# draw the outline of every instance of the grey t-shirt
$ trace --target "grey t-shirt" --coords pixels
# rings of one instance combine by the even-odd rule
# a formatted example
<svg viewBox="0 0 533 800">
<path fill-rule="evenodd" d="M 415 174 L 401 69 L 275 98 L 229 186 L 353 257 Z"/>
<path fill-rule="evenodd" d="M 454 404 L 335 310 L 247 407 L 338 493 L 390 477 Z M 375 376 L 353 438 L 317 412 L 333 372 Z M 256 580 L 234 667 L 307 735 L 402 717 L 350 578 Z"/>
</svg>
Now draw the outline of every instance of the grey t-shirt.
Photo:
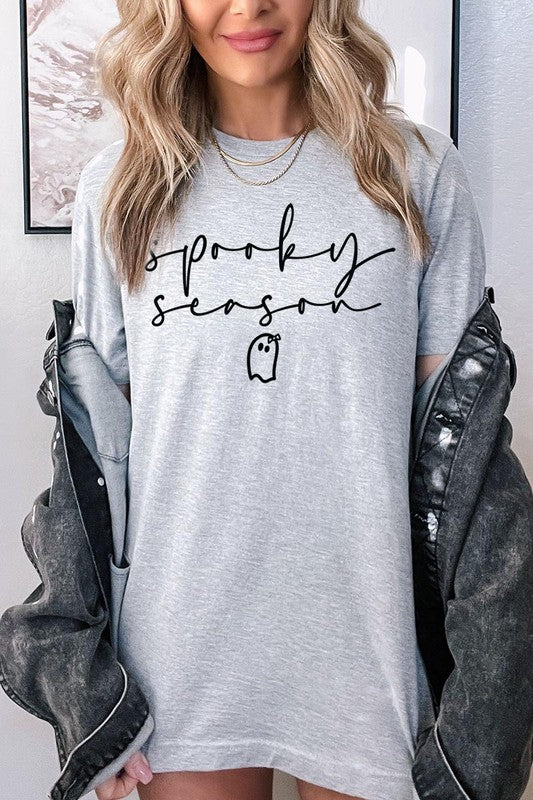
<svg viewBox="0 0 533 800">
<path fill-rule="evenodd" d="M 311 130 L 293 164 L 281 179 L 259 187 L 238 182 L 209 141 L 178 222 L 166 241 L 153 241 L 144 291 L 131 297 L 113 281 L 113 260 L 98 247 L 99 190 L 121 151 L 122 139 L 107 146 L 84 167 L 76 199 L 72 240 L 73 297 L 78 318 L 118 383 L 130 382 L 133 420 L 129 464 L 129 508 L 126 549 L 131 566 L 120 619 L 119 654 L 146 693 L 156 726 L 144 749 L 154 771 L 219 769 L 268 765 L 333 790 L 374 800 L 417 798 L 410 772 L 418 730 L 433 722 L 426 676 L 416 642 L 413 602 L 408 479 L 409 436 L 417 354 L 445 354 L 452 349 L 482 298 L 485 276 L 485 249 L 479 219 L 461 157 L 449 136 L 421 125 L 435 155 L 431 158 L 408 130 L 412 184 L 435 247 L 422 269 L 410 258 L 404 226 L 362 194 L 348 161 L 322 131 Z M 276 152 L 290 140 L 248 141 L 217 130 L 220 145 L 236 157 L 258 159 Z M 263 167 L 233 167 L 243 177 L 262 181 L 281 171 L 293 150 Z"/>
</svg>

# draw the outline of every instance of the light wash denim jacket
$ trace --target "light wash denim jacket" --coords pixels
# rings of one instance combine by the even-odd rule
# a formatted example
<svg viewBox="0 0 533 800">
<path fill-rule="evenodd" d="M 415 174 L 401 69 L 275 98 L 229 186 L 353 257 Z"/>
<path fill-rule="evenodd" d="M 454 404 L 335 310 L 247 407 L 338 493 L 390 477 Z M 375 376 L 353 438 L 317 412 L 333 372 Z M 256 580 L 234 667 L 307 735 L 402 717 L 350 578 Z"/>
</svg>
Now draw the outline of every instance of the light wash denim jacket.
<svg viewBox="0 0 533 800">
<path fill-rule="evenodd" d="M 528 781 L 533 755 L 533 496 L 530 484 L 511 446 L 512 427 L 505 413 L 517 375 L 515 356 L 502 337 L 492 287 L 488 288 L 453 350 L 414 393 L 410 453 L 410 495 L 415 608 L 418 643 L 430 684 L 436 722 L 418 733 L 412 776 L 420 800 L 519 800 Z M 53 340 L 43 358 L 45 376 L 36 394 L 42 411 L 56 419 L 51 448 L 53 467 L 52 485 L 39 494 L 21 527 L 23 545 L 42 582 L 24 601 L 7 609 L 0 618 L 0 685 L 13 701 L 53 725 L 61 770 L 48 795 L 53 800 L 76 800 L 117 772 L 150 736 L 155 723 L 141 690 L 117 656 L 117 636 L 121 605 L 130 567 L 124 555 L 127 514 L 127 470 L 131 424 L 131 408 L 90 341 L 77 325 L 72 300 L 53 300 L 54 317 L 45 338 Z"/>
</svg>

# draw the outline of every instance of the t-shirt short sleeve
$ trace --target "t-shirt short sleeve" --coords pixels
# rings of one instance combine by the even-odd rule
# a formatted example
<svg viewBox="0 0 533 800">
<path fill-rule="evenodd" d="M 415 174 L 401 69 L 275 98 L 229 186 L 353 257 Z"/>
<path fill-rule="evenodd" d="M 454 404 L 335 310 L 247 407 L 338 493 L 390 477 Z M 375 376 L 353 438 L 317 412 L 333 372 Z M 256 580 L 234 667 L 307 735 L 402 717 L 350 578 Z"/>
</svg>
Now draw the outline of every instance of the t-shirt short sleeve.
<svg viewBox="0 0 533 800">
<path fill-rule="evenodd" d="M 453 349 L 469 320 L 483 299 L 486 274 L 486 258 L 484 238 L 477 207 L 472 193 L 463 159 L 452 140 L 448 147 L 438 168 L 425 217 L 426 226 L 433 245 L 431 256 L 423 264 L 418 295 L 419 318 L 418 329 L 417 355 L 430 354 L 446 354 Z"/>
<path fill-rule="evenodd" d="M 129 383 L 129 370 L 120 285 L 116 279 L 112 259 L 107 250 L 103 251 L 99 236 L 99 182 L 86 174 L 91 162 L 81 171 L 73 208 L 71 236 L 71 262 L 72 296 L 77 324 L 81 326 L 107 367 L 114 381 L 118 384 Z"/>
</svg>

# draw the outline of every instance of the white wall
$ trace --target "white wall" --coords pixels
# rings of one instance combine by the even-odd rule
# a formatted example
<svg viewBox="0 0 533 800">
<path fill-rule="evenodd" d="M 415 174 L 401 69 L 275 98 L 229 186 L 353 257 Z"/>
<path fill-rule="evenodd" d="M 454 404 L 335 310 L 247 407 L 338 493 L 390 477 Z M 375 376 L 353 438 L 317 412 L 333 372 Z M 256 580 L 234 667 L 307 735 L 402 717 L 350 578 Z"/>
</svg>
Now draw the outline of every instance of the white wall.
<svg viewBox="0 0 533 800">
<path fill-rule="evenodd" d="M 529 312 L 533 297 L 533 271 L 530 260 L 533 249 L 533 170 L 530 145 L 533 140 L 532 78 L 533 70 L 533 13 L 529 0 L 462 0 L 463 14 L 460 148 L 468 163 L 485 230 L 489 263 L 488 282 L 495 287 L 496 307 L 506 339 L 514 350 L 518 365 L 518 379 L 508 412 L 514 431 L 513 446 L 531 480 L 533 476 L 533 434 L 531 430 L 533 399 L 533 315 Z M 36 574 L 26 558 L 20 540 L 20 526 L 37 493 L 49 485 L 51 474 L 50 444 L 53 419 L 44 418 L 34 395 L 42 378 L 42 358 L 45 332 L 51 320 L 51 299 L 70 297 L 69 235 L 23 235 L 19 27 L 17 3 L 4 7 L 0 29 L 0 104 L 1 180 L 0 203 L 0 253 L 2 282 L 0 332 L 4 388 L 0 396 L 2 461 L 0 472 L 3 555 L 0 567 L 0 611 L 26 597 L 37 584 Z M 52 727 L 26 713 L 0 692 L 0 785 L 3 796 L 25 800 L 44 797 L 59 772 Z M 281 773 L 276 773 L 276 800 L 289 800 L 293 788 Z M 533 800 L 533 781 L 524 799 Z"/>
<path fill-rule="evenodd" d="M 487 246 L 488 266 L 487 283 L 495 288 L 495 309 L 501 321 L 504 338 L 514 350 L 517 360 L 518 376 L 507 414 L 515 431 L 512 444 L 531 481 L 533 477 L 533 239 L 533 9 L 529 0 L 462 0 L 461 66 L 459 147 L 469 165 L 471 181 L 481 214 Z"/>
</svg>

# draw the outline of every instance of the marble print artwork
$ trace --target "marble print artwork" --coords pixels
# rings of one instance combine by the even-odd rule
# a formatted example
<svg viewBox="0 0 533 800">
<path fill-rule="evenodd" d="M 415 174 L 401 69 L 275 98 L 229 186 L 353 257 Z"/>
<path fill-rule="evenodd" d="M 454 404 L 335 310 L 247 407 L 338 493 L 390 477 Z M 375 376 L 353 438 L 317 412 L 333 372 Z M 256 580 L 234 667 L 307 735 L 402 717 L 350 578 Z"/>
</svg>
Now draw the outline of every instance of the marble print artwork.
<svg viewBox="0 0 533 800">
<path fill-rule="evenodd" d="M 101 98 L 97 89 L 93 65 L 93 51 L 99 37 L 118 21 L 118 13 L 113 0 L 26 0 L 25 9 L 27 24 L 27 57 L 28 85 L 24 88 L 28 96 L 28 112 L 30 207 L 31 227 L 70 227 L 72 204 L 81 167 L 97 151 L 122 135 L 118 117 L 112 106 Z"/>
</svg>

